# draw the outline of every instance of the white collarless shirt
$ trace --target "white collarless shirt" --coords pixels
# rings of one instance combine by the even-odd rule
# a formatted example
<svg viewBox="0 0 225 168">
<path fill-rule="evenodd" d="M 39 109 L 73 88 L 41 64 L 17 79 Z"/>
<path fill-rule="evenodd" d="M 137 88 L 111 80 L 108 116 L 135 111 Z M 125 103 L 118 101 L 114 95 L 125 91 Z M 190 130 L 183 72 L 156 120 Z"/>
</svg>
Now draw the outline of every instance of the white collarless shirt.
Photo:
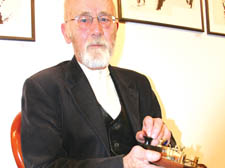
<svg viewBox="0 0 225 168">
<path fill-rule="evenodd" d="M 104 69 L 98 70 L 91 70 L 82 64 L 78 62 L 80 66 L 85 74 L 92 88 L 97 99 L 97 100 L 104 110 L 114 119 L 118 116 L 121 111 L 121 106 L 118 94 L 117 93 L 115 86 L 111 77 L 110 74 L 108 67 Z"/>
</svg>

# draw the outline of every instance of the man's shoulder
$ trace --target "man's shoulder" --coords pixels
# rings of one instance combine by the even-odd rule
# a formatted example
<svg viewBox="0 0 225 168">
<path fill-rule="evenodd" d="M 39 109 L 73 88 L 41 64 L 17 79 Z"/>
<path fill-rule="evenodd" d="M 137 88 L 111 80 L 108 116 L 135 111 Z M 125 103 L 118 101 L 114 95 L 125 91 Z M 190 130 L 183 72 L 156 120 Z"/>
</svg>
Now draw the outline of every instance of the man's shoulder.
<svg viewBox="0 0 225 168">
<path fill-rule="evenodd" d="M 55 81 L 59 81 L 63 78 L 64 78 L 65 73 L 64 75 L 64 73 L 66 68 L 67 68 L 68 64 L 71 61 L 66 61 L 62 62 L 58 64 L 48 68 L 42 70 L 36 73 L 29 77 L 28 78 L 27 80 L 32 80 L 38 82 L 47 82 L 51 83 Z"/>
</svg>

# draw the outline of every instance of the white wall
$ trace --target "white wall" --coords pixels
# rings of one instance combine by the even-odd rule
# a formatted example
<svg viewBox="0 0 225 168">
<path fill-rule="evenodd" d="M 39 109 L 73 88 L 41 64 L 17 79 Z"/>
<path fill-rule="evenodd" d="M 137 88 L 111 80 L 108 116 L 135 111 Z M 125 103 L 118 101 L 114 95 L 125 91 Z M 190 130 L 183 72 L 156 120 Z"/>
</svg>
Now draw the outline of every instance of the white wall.
<svg viewBox="0 0 225 168">
<path fill-rule="evenodd" d="M 225 112 L 225 58 L 224 51 L 225 37 L 209 35 L 202 33 L 172 28 L 134 23 L 120 24 L 117 42 L 115 56 L 112 61 L 112 64 L 135 70 L 148 76 L 151 81 L 160 101 L 163 111 L 164 120 L 173 131 L 178 143 L 187 146 L 187 151 L 200 156 L 200 161 L 206 163 L 209 168 L 221 168 L 225 167 L 224 159 L 225 153 L 225 147 L 224 143 L 225 139 Z M 72 58 L 72 50 L 69 45 L 66 45 L 60 31 L 60 25 L 63 19 L 63 0 L 58 1 L 48 0 L 48 1 L 35 1 L 36 17 L 36 42 L 27 42 L 0 40 L 0 76 L 1 80 L 0 85 L 0 100 L 2 115 L 0 118 L 0 126 L 1 138 L 0 149 L 1 167 L 11 168 L 16 167 L 11 151 L 10 138 L 10 129 L 11 123 L 14 117 L 20 110 L 20 105 L 23 82 L 28 77 L 34 73 L 42 69 Z"/>
</svg>

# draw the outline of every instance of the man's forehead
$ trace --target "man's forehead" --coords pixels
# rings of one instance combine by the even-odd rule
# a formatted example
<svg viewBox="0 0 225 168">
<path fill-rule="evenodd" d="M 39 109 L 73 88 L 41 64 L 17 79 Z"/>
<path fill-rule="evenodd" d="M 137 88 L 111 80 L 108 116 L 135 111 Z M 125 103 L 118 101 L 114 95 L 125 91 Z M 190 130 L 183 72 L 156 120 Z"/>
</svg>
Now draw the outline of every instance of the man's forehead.
<svg viewBox="0 0 225 168">
<path fill-rule="evenodd" d="M 108 12 L 101 11 L 97 13 L 97 16 L 103 16 L 108 15 L 112 15 L 112 14 Z M 82 13 L 82 10 L 79 14 L 79 15 L 88 16 L 92 16 L 92 13 L 91 12 L 83 11 Z"/>
<path fill-rule="evenodd" d="M 115 11 L 114 6 L 112 0 L 65 0 L 65 9 L 70 13 L 73 15 L 78 15 L 85 12 L 89 13 L 93 15 L 97 15 L 101 13 L 105 13 L 113 15 L 115 14 Z"/>
</svg>

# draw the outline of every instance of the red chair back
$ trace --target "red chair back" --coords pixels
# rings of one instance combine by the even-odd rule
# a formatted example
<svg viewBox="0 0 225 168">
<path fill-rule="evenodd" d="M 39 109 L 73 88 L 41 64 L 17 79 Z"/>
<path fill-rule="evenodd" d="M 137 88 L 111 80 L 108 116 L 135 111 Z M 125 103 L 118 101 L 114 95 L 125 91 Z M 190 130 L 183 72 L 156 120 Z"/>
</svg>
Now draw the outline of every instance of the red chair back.
<svg viewBox="0 0 225 168">
<path fill-rule="evenodd" d="M 22 155 L 21 144 L 21 137 L 20 139 L 21 135 L 20 133 L 21 125 L 21 113 L 22 112 L 18 113 L 16 117 L 15 117 L 11 126 L 11 144 L 13 153 L 16 163 L 18 167 L 19 168 L 25 168 Z"/>
</svg>

